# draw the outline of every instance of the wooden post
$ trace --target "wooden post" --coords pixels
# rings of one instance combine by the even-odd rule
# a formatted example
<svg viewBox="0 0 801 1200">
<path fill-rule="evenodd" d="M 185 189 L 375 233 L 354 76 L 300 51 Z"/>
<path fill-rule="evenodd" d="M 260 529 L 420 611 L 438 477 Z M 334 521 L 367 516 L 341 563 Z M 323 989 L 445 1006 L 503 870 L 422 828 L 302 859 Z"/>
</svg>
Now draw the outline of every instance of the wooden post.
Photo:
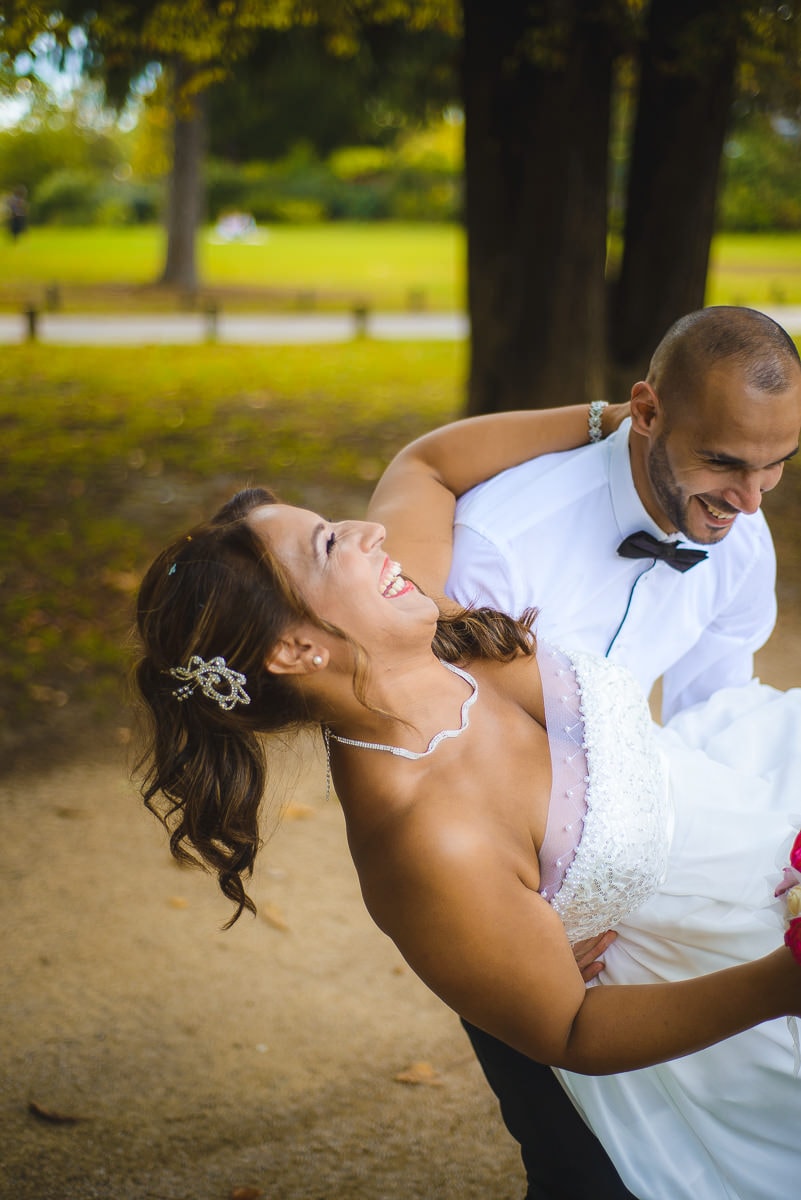
<svg viewBox="0 0 801 1200">
<path fill-rule="evenodd" d="M 219 308 L 216 302 L 209 302 L 206 307 L 205 311 L 206 325 L 206 342 L 213 343 L 218 340 L 218 326 Z"/>
<path fill-rule="evenodd" d="M 24 315 L 27 322 L 27 341 L 36 341 L 38 333 L 37 327 L 38 323 L 38 310 L 32 305 L 26 309 Z"/>
<path fill-rule="evenodd" d="M 367 323 L 369 312 L 366 302 L 354 305 L 352 312 L 354 323 L 354 338 L 364 338 L 367 334 Z"/>
</svg>

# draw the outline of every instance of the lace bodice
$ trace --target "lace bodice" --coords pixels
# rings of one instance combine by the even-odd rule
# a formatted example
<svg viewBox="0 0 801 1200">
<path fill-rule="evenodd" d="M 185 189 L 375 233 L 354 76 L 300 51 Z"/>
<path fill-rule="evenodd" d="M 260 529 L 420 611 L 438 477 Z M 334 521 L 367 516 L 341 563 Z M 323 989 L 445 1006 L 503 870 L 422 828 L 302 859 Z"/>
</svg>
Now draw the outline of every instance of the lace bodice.
<svg viewBox="0 0 801 1200">
<path fill-rule="evenodd" d="M 655 743 L 649 709 L 637 683 L 625 669 L 598 656 L 580 652 L 567 654 L 542 644 L 537 654 L 543 681 L 553 776 L 548 824 L 541 852 L 541 893 L 559 914 L 572 941 L 595 935 L 613 926 L 652 895 L 664 877 L 670 840 L 671 814 L 664 763 Z"/>
</svg>

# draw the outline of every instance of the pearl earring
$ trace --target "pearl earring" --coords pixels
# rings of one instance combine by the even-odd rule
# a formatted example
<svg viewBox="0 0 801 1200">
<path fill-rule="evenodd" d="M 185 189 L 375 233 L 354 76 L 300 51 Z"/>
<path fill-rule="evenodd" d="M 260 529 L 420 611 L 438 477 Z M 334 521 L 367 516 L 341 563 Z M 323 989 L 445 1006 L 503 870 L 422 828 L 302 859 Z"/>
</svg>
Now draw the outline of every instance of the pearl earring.
<svg viewBox="0 0 801 1200">
<path fill-rule="evenodd" d="M 316 667 L 320 667 L 323 663 L 323 659 L 321 655 L 318 654 L 313 656 L 312 660 L 312 664 Z"/>
</svg>

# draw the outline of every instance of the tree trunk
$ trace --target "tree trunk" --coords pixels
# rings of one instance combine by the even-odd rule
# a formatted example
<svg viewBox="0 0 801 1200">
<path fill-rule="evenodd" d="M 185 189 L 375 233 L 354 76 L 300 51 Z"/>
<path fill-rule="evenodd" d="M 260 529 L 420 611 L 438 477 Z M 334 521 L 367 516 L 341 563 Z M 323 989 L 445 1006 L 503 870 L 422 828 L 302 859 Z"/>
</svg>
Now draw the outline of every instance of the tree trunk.
<svg viewBox="0 0 801 1200">
<path fill-rule="evenodd" d="M 205 148 L 205 108 L 203 95 L 187 96 L 186 88 L 191 79 L 192 67 L 181 59 L 175 63 L 173 86 L 173 163 L 170 177 L 166 221 L 167 244 L 165 266 L 159 283 L 183 289 L 191 295 L 197 288 L 198 280 L 196 262 L 196 234 L 200 221 L 203 203 L 203 163 Z"/>
<path fill-rule="evenodd" d="M 604 282 L 607 212 L 607 158 L 614 33 L 598 14 L 604 6 L 596 0 L 552 0 L 536 5 L 517 0 L 463 0 L 464 28 L 465 167 L 468 256 L 468 304 L 472 328 L 468 413 L 583 402 L 603 395 L 606 323 Z"/>
<path fill-rule="evenodd" d="M 733 95 L 742 6 L 741 0 L 652 0 L 641 61 L 639 99 L 630 165 L 622 261 L 619 276 L 611 290 L 609 348 L 613 389 L 626 388 L 646 373 L 651 353 L 674 320 L 703 306 L 711 240 L 714 229 L 720 162 Z"/>
</svg>

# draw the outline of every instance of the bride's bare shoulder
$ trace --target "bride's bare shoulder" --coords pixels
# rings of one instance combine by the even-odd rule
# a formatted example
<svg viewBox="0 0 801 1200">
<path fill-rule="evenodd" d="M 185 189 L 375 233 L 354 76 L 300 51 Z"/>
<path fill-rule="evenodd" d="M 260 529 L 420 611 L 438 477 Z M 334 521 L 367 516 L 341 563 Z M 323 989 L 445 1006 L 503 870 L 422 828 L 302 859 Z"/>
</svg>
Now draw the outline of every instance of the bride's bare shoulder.
<svg viewBox="0 0 801 1200">
<path fill-rule="evenodd" d="M 488 816 L 484 819 L 468 800 L 460 810 L 459 804 L 439 803 L 412 804 L 400 811 L 364 845 L 354 859 L 367 908 L 378 925 L 393 938 L 407 922 L 423 919 L 432 906 L 453 904 L 476 887 L 477 881 L 506 874 L 518 877 L 525 869 L 522 855 L 512 840 L 502 836 L 498 825 Z"/>
</svg>

